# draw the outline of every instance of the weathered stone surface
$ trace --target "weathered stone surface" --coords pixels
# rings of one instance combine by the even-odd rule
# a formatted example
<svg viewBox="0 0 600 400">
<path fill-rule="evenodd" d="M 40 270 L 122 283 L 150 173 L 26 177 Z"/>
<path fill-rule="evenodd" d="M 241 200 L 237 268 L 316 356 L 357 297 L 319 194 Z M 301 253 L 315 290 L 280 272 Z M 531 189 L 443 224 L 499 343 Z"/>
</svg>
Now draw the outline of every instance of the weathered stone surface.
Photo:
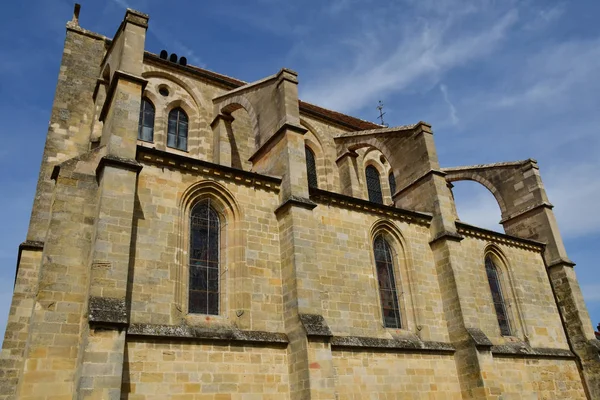
<svg viewBox="0 0 600 400">
<path fill-rule="evenodd" d="M 90 297 L 89 302 L 89 306 L 88 317 L 90 322 L 120 324 L 128 324 L 128 319 L 126 303 L 124 299 L 120 299 L 100 297 Z"/>
<path fill-rule="evenodd" d="M 161 338 L 162 337 L 178 338 L 216 340 L 257 343 L 269 343 L 273 344 L 280 343 L 286 344 L 288 341 L 287 335 L 283 333 L 255 331 L 246 331 L 224 327 L 197 327 L 185 325 L 176 326 L 170 325 L 132 324 L 127 328 L 127 334 L 131 336 L 144 336 Z"/>
<path fill-rule="evenodd" d="M 306 332 L 307 336 L 325 337 L 329 337 L 333 336 L 329 327 L 327 323 L 322 315 L 314 314 L 298 314 L 303 327 Z"/>
<path fill-rule="evenodd" d="M 0 400 L 19 398 L 142 399 L 188 398 L 207 399 L 315 399 L 412 398 L 416 399 L 585 398 L 584 383 L 592 398 L 600 398 L 599 350 L 573 268 L 565 250 L 535 160 L 440 169 L 431 126 L 425 122 L 388 128 L 299 101 L 297 74 L 287 68 L 251 84 L 196 67 L 180 65 L 144 51 L 148 16 L 129 9 L 113 40 L 78 27 L 77 16 L 68 24 L 65 48 L 27 241 L 20 246 L 15 289 L 0 361 Z M 459 223 L 449 182 L 462 179 L 476 180 L 492 191 L 502 210 L 506 235 Z M 505 305 L 508 331 L 501 332 L 485 268 L 485 256 L 494 260 Z M 186 146 L 173 147 L 169 115 L 175 109 L 187 116 Z M 191 231 L 207 228 L 204 220 L 191 217 L 197 204 L 206 202 L 212 209 L 209 240 L 192 242 Z M 139 115 L 143 98 L 154 110 L 153 133 L 138 141 Z M 380 175 L 382 205 L 369 201 L 365 168 L 374 167 Z M 306 149 L 313 153 L 318 187 L 308 187 Z M 381 237 L 387 244 L 385 269 L 379 254 L 376 262 L 373 246 Z M 202 295 L 215 305 L 208 314 L 190 312 L 190 304 L 200 309 Z M 214 272 L 205 271 L 206 253 Z M 399 320 L 389 312 L 397 304 Z"/>
</svg>

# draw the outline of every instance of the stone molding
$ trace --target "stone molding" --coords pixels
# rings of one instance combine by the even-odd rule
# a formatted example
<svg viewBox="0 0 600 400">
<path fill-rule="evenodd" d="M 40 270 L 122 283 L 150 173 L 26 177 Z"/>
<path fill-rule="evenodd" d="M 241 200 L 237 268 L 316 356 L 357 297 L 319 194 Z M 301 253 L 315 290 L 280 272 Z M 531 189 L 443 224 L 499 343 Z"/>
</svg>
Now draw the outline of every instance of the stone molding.
<svg viewBox="0 0 600 400">
<path fill-rule="evenodd" d="M 136 337 L 168 338 L 202 340 L 224 341 L 233 342 L 241 342 L 271 344 L 283 344 L 287 345 L 288 341 L 286 333 L 257 331 L 240 330 L 230 327 L 195 327 L 187 325 L 166 325 L 144 324 L 131 324 L 127 330 L 127 336 Z"/>
<path fill-rule="evenodd" d="M 322 315 L 316 314 L 299 314 L 299 317 L 308 337 L 332 337 L 333 335 L 327 323 Z"/>
<path fill-rule="evenodd" d="M 276 177 L 243 170 L 189 157 L 139 145 L 138 144 L 137 149 L 136 159 L 141 162 L 156 164 L 169 168 L 176 168 L 183 171 L 187 171 L 212 175 L 216 178 L 232 180 L 236 183 L 263 189 L 278 193 L 281 182 L 281 178 Z"/>
<path fill-rule="evenodd" d="M 455 222 L 458 233 L 468 237 L 490 241 L 499 244 L 512 246 L 541 253 L 545 248 L 545 243 L 540 242 L 529 239 L 526 239 L 497 232 L 474 226 L 458 221 Z"/>
<path fill-rule="evenodd" d="M 559 358 L 576 359 L 576 356 L 571 351 L 566 349 L 544 348 L 534 348 L 523 342 L 517 342 L 501 345 L 492 345 L 490 350 L 493 355 L 497 356 L 520 357 L 545 358 L 550 358 L 554 359 Z"/>
<path fill-rule="evenodd" d="M 98 177 L 103 169 L 107 166 L 115 167 L 121 169 L 129 170 L 134 172 L 139 173 L 143 167 L 142 165 L 135 160 L 126 158 L 119 157 L 112 155 L 107 155 L 101 158 L 96 169 L 96 176 Z"/>
<path fill-rule="evenodd" d="M 387 351 L 420 352 L 450 354 L 454 354 L 455 348 L 452 344 L 443 342 L 427 341 L 422 341 L 416 338 L 396 339 L 387 339 L 366 337 L 350 336 L 333 336 L 330 341 L 332 348 L 353 349 L 365 351 L 372 350 Z"/>
<path fill-rule="evenodd" d="M 337 193 L 315 188 L 309 188 L 311 200 L 324 205 L 344 207 L 354 210 L 372 213 L 391 218 L 399 219 L 411 223 L 416 223 L 422 225 L 429 226 L 433 216 L 428 214 L 375 203 L 365 200 Z"/>
<path fill-rule="evenodd" d="M 303 208 L 310 210 L 314 209 L 318 205 L 311 200 L 303 197 L 295 196 L 291 196 L 282 203 L 282 204 L 277 207 L 274 212 L 277 215 L 292 206 Z"/>
</svg>

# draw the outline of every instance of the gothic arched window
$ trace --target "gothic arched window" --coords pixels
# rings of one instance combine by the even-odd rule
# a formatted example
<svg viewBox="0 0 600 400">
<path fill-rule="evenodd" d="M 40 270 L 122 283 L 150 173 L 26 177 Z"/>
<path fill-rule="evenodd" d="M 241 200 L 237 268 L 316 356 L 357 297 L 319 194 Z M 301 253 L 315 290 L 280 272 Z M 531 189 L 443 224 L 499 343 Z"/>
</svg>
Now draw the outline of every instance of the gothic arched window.
<svg viewBox="0 0 600 400">
<path fill-rule="evenodd" d="M 138 139 L 150 142 L 154 141 L 153 140 L 153 136 L 155 113 L 155 109 L 151 101 L 146 98 L 143 98 L 141 104 L 139 117 L 138 130 Z"/>
<path fill-rule="evenodd" d="M 219 259 L 220 241 L 220 223 L 218 213 L 210 206 L 210 200 L 205 200 L 194 206 L 191 212 L 190 223 L 190 251 L 189 274 L 189 291 L 188 312 L 192 313 L 218 315 L 219 311 L 220 263 Z"/>
<path fill-rule="evenodd" d="M 307 146 L 305 146 L 306 162 L 307 174 L 308 180 L 308 184 L 310 188 L 318 188 L 318 182 L 316 169 L 315 156 L 312 150 Z"/>
<path fill-rule="evenodd" d="M 511 335 L 511 332 L 503 294 L 499 277 L 498 269 L 491 256 L 487 255 L 485 259 L 485 267 L 489 285 L 497 318 L 501 333 L 503 336 L 507 336 Z"/>
<path fill-rule="evenodd" d="M 168 125 L 167 146 L 181 150 L 187 151 L 188 127 L 188 117 L 182 108 L 176 108 L 169 113 L 168 120 Z"/>
<path fill-rule="evenodd" d="M 383 204 L 383 200 L 380 180 L 380 176 L 378 170 L 373 166 L 371 165 L 366 167 L 366 181 L 368 192 L 369 201 L 380 204 Z"/>
<path fill-rule="evenodd" d="M 384 326 L 388 328 L 401 328 L 401 322 L 399 306 L 393 267 L 392 250 L 390 246 L 383 236 L 379 235 L 374 239 L 374 254 L 379 288 L 379 292 L 382 310 Z"/>
<path fill-rule="evenodd" d="M 393 197 L 396 191 L 396 184 L 395 177 L 392 171 L 390 173 L 388 176 L 389 185 L 392 198 L 393 200 Z"/>
</svg>

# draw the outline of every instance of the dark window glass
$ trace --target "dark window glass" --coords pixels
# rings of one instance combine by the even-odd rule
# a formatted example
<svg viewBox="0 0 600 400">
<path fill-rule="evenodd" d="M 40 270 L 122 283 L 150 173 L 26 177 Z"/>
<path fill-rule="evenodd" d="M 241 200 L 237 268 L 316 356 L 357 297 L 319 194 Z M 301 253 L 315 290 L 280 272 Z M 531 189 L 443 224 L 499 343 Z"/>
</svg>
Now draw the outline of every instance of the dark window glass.
<svg viewBox="0 0 600 400">
<path fill-rule="evenodd" d="M 142 100 L 140 111 L 138 127 L 138 139 L 151 142 L 153 141 L 153 136 L 155 113 L 155 109 L 152 103 L 148 99 L 144 98 Z"/>
<path fill-rule="evenodd" d="M 507 315 L 504 298 L 502 292 L 498 274 L 498 270 L 491 257 L 487 256 L 485 259 L 485 264 L 488 281 L 491 290 L 495 311 L 502 336 L 507 336 L 511 334 L 510 327 Z"/>
<path fill-rule="evenodd" d="M 180 108 L 175 108 L 169 114 L 168 121 L 168 125 L 167 146 L 186 151 L 187 150 L 188 128 L 188 118 L 185 112 Z"/>
<path fill-rule="evenodd" d="M 393 264 L 391 248 L 386 240 L 382 236 L 378 236 L 374 242 L 374 251 L 379 289 L 380 298 L 382 309 L 384 326 L 390 328 L 401 328 L 401 323 L 399 306 L 393 269 Z"/>
<path fill-rule="evenodd" d="M 383 204 L 382 192 L 381 187 L 379 172 L 376 168 L 372 166 L 368 166 L 366 169 L 366 180 L 368 191 L 369 201 L 380 204 Z"/>
<path fill-rule="evenodd" d="M 192 209 L 190 221 L 190 252 L 189 275 L 189 312 L 193 313 L 217 315 L 219 311 L 219 249 L 220 245 L 219 236 L 219 219 L 217 213 L 210 205 L 210 200 L 198 204 Z"/>
<path fill-rule="evenodd" d="M 307 174 L 309 187 L 314 188 L 318 187 L 317 173 L 316 171 L 315 156 L 311 149 L 306 146 L 305 148 L 306 160 Z"/>
<path fill-rule="evenodd" d="M 390 172 L 389 176 L 388 177 L 389 185 L 392 198 L 396 191 L 396 183 L 395 178 L 393 172 Z"/>
</svg>

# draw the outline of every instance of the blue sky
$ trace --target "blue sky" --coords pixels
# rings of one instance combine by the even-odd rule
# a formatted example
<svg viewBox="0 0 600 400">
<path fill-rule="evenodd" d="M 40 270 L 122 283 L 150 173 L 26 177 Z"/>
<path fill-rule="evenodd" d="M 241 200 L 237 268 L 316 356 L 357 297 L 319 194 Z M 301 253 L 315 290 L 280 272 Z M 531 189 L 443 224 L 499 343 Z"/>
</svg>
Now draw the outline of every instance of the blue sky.
<svg viewBox="0 0 600 400">
<path fill-rule="evenodd" d="M 424 120 L 432 124 L 442 167 L 536 158 L 571 259 L 577 263 L 576 269 L 594 325 L 600 323 L 600 277 L 593 254 L 600 241 L 600 213 L 596 205 L 600 197 L 600 94 L 600 29 L 596 19 L 600 12 L 599 1 L 387 0 L 308 0 L 300 2 L 277 0 L 201 1 L 115 0 L 107 1 L 83 1 L 80 22 L 84 28 L 112 37 L 128 6 L 151 14 L 146 49 L 156 53 L 164 48 L 187 58 L 190 63 L 248 81 L 260 79 L 284 66 L 299 71 L 300 98 L 375 122 L 377 100 L 385 102 L 386 122 L 393 126 Z M 66 22 L 71 18 L 73 2 L 62 0 L 34 0 L 26 2 L 6 2 L 0 15 L 2 58 L 0 62 L 0 114 L 3 144 L 0 148 L 0 220 L 0 332 L 4 332 L 12 291 L 18 244 L 25 239 L 61 56 Z M 461 220 L 499 230 L 500 212 L 490 192 L 474 183 L 460 181 L 454 189 Z"/>
</svg>

